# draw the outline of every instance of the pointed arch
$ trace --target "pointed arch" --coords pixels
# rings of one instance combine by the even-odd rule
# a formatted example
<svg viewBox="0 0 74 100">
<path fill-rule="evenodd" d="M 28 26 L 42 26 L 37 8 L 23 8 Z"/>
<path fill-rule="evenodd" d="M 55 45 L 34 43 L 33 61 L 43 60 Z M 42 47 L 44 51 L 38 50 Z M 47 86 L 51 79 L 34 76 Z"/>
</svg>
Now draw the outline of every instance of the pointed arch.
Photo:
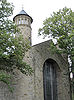
<svg viewBox="0 0 74 100">
<path fill-rule="evenodd" d="M 44 64 L 43 67 L 43 80 L 44 94 L 44 100 L 57 100 L 57 77 L 56 73 L 57 69 L 56 71 L 58 64 L 52 59 L 47 59 Z"/>
</svg>

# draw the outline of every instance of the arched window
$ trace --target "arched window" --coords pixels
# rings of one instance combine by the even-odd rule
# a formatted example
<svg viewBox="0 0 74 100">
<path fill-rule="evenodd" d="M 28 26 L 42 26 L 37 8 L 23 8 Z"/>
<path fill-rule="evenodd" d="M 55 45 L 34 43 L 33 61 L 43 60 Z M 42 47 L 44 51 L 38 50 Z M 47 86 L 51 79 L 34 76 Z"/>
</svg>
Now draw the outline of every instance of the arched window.
<svg viewBox="0 0 74 100">
<path fill-rule="evenodd" d="M 28 21 L 25 17 L 25 24 L 28 24 Z"/>
<path fill-rule="evenodd" d="M 52 60 L 49 60 L 45 61 L 43 69 L 43 79 L 44 93 L 44 100 L 57 100 L 57 87 L 56 74 L 56 68 L 55 64 Z"/>
<path fill-rule="evenodd" d="M 22 18 L 22 24 L 24 24 L 24 20 Z"/>
<path fill-rule="evenodd" d="M 19 18 L 19 24 L 21 24 L 21 20 Z"/>
</svg>

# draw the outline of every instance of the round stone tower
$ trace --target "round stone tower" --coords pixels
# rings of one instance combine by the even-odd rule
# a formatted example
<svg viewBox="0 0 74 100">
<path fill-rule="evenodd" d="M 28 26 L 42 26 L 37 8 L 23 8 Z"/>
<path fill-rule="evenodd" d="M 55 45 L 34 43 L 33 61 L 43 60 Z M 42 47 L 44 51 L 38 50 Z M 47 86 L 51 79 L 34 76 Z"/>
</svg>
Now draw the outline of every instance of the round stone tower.
<svg viewBox="0 0 74 100">
<path fill-rule="evenodd" d="M 23 10 L 21 10 L 19 14 L 16 15 L 13 19 L 13 20 L 20 30 L 22 35 L 23 35 L 23 36 L 26 41 L 27 38 L 30 42 L 31 45 L 31 32 L 32 28 L 31 30 L 31 24 L 33 21 L 32 17 L 31 17 Z"/>
</svg>

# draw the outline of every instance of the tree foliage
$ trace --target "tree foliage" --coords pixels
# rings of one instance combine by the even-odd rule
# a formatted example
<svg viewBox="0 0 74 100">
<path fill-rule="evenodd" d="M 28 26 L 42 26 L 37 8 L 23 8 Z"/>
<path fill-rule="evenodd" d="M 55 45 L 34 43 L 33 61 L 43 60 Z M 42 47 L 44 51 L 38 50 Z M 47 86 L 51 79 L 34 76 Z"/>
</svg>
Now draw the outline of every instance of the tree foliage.
<svg viewBox="0 0 74 100">
<path fill-rule="evenodd" d="M 10 20 L 9 21 L 9 17 L 13 14 L 13 6 L 14 8 L 13 4 L 7 2 L 7 0 L 0 0 L 0 70 L 3 70 L 9 72 L 13 72 L 14 67 L 15 68 L 19 69 L 22 73 L 26 74 L 30 74 L 32 73 L 32 69 L 27 63 L 23 61 L 23 57 L 24 57 L 26 51 L 30 48 L 29 43 L 27 40 L 25 42 L 22 35 L 19 35 L 18 37 L 17 38 L 15 34 L 17 33 L 19 34 L 19 33 L 21 34 L 19 30 L 15 24 Z M 2 74 L 0 74 L 0 81 L 5 81 L 2 79 L 2 75 L 3 75 L 4 78 L 4 74 Z M 6 76 L 5 79 L 6 81 Z"/>
<path fill-rule="evenodd" d="M 52 48 L 52 50 L 58 51 L 59 53 L 59 51 L 63 53 L 66 53 L 67 55 L 70 59 L 72 63 L 73 64 L 69 66 L 72 66 L 73 69 L 74 63 L 74 13 L 70 8 L 64 7 L 66 8 L 61 9 L 57 12 L 53 12 L 53 14 L 43 22 L 43 27 L 39 29 L 39 35 L 43 35 L 45 36 L 49 35 L 47 36 L 52 37 L 52 41 L 53 39 L 57 39 L 55 40 L 57 41 L 55 45 L 54 44 L 53 42 L 51 46 Z M 56 45 L 58 45 L 58 48 L 56 48 Z M 61 49 L 58 49 L 59 48 Z"/>
</svg>

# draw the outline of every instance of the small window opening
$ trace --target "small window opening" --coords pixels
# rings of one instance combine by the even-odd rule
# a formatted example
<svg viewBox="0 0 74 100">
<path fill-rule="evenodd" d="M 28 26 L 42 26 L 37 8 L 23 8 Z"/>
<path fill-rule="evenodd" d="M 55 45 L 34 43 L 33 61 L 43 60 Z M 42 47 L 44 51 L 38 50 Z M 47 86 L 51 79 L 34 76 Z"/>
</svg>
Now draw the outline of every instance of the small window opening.
<svg viewBox="0 0 74 100">
<path fill-rule="evenodd" d="M 22 24 L 24 24 L 24 20 L 22 18 Z"/>
<path fill-rule="evenodd" d="M 19 24 L 21 24 L 21 20 L 19 18 Z"/>
</svg>

